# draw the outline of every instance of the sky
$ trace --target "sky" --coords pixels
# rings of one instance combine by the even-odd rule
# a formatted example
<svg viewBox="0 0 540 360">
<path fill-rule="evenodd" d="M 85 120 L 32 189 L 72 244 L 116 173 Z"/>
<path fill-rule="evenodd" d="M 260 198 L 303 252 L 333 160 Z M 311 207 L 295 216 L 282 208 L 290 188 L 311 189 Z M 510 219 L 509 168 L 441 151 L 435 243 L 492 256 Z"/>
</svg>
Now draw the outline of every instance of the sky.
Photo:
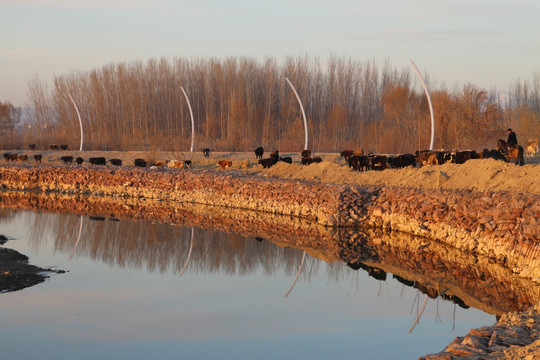
<svg viewBox="0 0 540 360">
<path fill-rule="evenodd" d="M 387 60 L 397 69 L 411 68 L 410 59 L 438 87 L 457 88 L 470 83 L 489 90 L 506 91 L 519 80 L 529 80 L 540 71 L 540 0 L 454 0 L 450 1 L 428 0 L 225 0 L 0 0 L 0 101 L 22 106 L 29 102 L 27 94 L 28 82 L 36 76 L 51 87 L 53 77 L 77 71 L 84 72 L 111 64 L 162 58 L 248 57 L 262 60 L 270 56 L 280 62 L 289 57 L 305 56 L 318 58 L 323 62 L 332 55 L 360 61 L 376 60 L 381 63 Z"/>
</svg>

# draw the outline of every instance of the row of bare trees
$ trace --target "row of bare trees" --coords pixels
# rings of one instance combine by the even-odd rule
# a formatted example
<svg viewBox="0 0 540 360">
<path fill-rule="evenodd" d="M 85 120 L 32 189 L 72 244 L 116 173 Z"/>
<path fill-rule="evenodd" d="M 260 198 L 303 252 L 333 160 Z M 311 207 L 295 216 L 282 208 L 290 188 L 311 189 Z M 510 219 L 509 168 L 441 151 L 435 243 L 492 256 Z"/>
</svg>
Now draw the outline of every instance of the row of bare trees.
<svg viewBox="0 0 540 360">
<path fill-rule="evenodd" d="M 115 64 L 85 72 L 75 72 L 55 77 L 51 90 L 36 76 L 28 85 L 30 108 L 25 140 L 45 146 L 51 143 L 69 143 L 73 149 L 78 146 L 79 126 L 77 115 L 68 94 L 76 100 L 83 120 L 85 149 L 106 150 L 138 150 L 158 147 L 163 150 L 186 150 L 190 148 L 191 128 L 189 109 L 180 87 L 187 92 L 194 113 L 196 148 L 208 147 L 221 151 L 247 151 L 261 145 L 271 150 L 296 151 L 303 149 L 304 130 L 301 112 L 295 97 L 285 81 L 287 76 L 298 90 L 308 118 L 310 148 L 316 151 L 336 152 L 346 148 L 362 148 L 369 151 L 393 153 L 424 149 L 429 145 L 430 131 L 429 108 L 424 94 L 411 70 L 393 68 L 388 61 L 379 63 L 374 60 L 363 62 L 331 55 L 324 64 L 319 58 L 300 57 L 287 59 L 281 64 L 271 57 L 261 62 L 247 57 L 185 59 L 179 58 Z M 465 148 L 480 149 L 494 146 L 498 138 L 504 138 L 506 128 L 513 127 L 521 141 L 540 137 L 540 78 L 536 74 L 531 82 L 518 82 L 505 99 L 497 91 L 487 91 L 469 83 L 453 91 L 436 87 L 427 77 L 435 113 L 436 127 L 435 148 Z"/>
<path fill-rule="evenodd" d="M 22 111 L 21 108 L 15 107 L 11 103 L 6 101 L 3 104 L 0 100 L 0 146 L 4 147 L 9 145 L 13 146 L 14 141 L 17 136 L 16 131 L 18 125 L 21 119 L 21 115 Z"/>
</svg>

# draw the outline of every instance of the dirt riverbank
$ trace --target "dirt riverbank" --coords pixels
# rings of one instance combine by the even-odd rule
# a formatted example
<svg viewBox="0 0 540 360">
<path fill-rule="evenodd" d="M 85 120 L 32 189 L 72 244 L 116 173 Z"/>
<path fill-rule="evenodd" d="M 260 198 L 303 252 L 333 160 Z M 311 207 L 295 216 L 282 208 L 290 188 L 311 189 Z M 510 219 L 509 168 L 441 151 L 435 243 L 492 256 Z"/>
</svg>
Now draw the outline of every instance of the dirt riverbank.
<svg viewBox="0 0 540 360">
<path fill-rule="evenodd" d="M 43 156 L 42 164 L 61 164 L 60 156 L 69 155 L 83 158 L 87 164 L 89 157 L 104 156 L 107 160 L 115 158 L 122 160 L 124 165 L 132 166 L 134 158 L 142 158 L 148 161 L 161 160 L 192 160 L 193 169 L 219 169 L 218 160 L 232 160 L 231 169 L 241 170 L 267 177 L 275 177 L 319 182 L 325 183 L 388 186 L 423 189 L 444 189 L 482 191 L 505 191 L 523 193 L 540 194 L 540 153 L 533 157 L 525 157 L 525 166 L 516 166 L 512 163 L 488 159 L 469 160 L 464 164 L 456 164 L 448 163 L 441 165 L 427 166 L 419 168 L 409 167 L 401 169 L 389 169 L 382 171 L 357 172 L 350 169 L 343 158 L 334 153 L 315 154 L 322 158 L 323 162 L 304 166 L 300 164 L 300 157 L 298 153 L 282 152 L 279 156 L 292 158 L 293 164 L 281 162 L 267 170 L 258 165 L 254 152 L 241 152 L 237 153 L 223 152 L 211 152 L 207 159 L 201 152 L 120 152 L 112 151 L 106 152 L 90 151 L 86 152 L 70 151 L 39 151 L 2 151 L 28 155 L 29 163 L 33 163 L 33 155 L 38 153 Z M 0 163 L 5 163 L 3 158 Z"/>
</svg>

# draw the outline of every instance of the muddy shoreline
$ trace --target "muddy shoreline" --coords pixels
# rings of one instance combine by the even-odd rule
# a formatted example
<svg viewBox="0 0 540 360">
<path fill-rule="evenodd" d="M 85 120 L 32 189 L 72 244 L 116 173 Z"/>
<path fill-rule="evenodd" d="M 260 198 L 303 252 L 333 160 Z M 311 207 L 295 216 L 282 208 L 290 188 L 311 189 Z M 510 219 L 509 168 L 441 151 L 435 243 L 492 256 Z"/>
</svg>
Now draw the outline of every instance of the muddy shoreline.
<svg viewBox="0 0 540 360">
<path fill-rule="evenodd" d="M 39 284 L 45 281 L 54 273 L 63 273 L 66 271 L 60 270 L 46 269 L 29 264 L 29 260 L 27 256 L 12 249 L 6 248 L 0 246 L 0 293 L 3 293 L 17 291 Z"/>
</svg>

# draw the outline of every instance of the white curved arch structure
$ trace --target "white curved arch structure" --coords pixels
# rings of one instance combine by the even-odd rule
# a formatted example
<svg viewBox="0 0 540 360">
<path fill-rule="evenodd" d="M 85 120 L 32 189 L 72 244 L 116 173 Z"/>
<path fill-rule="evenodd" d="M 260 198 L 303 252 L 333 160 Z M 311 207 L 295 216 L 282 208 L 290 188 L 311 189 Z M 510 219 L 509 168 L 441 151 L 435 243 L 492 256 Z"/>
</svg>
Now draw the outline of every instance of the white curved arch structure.
<svg viewBox="0 0 540 360">
<path fill-rule="evenodd" d="M 411 59 L 410 61 L 411 65 L 412 65 L 421 81 L 422 84 L 429 104 L 431 119 L 431 133 L 430 150 L 433 150 L 434 142 L 435 126 L 434 117 L 434 113 L 432 104 L 430 96 L 428 89 L 420 72 L 415 64 Z"/>
<path fill-rule="evenodd" d="M 76 110 L 80 126 L 80 134 L 81 132 L 80 141 L 80 146 L 79 151 L 82 151 L 83 147 L 83 138 L 84 136 L 83 131 L 83 127 L 81 118 L 79 110 L 72 96 L 68 92 L 68 95 Z"/>
<path fill-rule="evenodd" d="M 307 121 L 303 105 L 297 92 L 295 88 L 291 82 L 288 78 L 284 78 L 290 86 L 294 93 L 297 99 L 300 106 L 303 118 L 304 123 L 305 137 L 305 145 L 304 150 L 308 150 L 308 130 Z"/>
<path fill-rule="evenodd" d="M 191 120 L 192 130 L 191 147 L 190 151 L 193 152 L 194 146 L 194 119 L 192 109 L 187 95 L 183 87 L 180 87 L 181 91 L 182 91 L 187 102 L 190 114 Z"/>
</svg>

